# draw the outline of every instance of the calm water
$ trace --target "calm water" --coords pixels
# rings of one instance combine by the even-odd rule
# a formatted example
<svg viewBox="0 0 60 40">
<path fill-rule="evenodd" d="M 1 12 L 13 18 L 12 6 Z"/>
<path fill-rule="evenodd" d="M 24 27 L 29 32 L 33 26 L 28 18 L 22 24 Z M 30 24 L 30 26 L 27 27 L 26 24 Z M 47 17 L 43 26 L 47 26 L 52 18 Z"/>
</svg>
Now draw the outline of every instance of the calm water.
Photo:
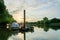
<svg viewBox="0 0 60 40">
<path fill-rule="evenodd" d="M 34 32 L 30 33 L 32 32 L 26 32 L 26 40 L 60 40 L 60 30 L 56 30 L 56 31 L 52 29 L 48 29 L 50 30 L 46 32 L 46 31 L 43 30 L 45 29 L 35 27 L 34 30 Z M 14 34 L 16 35 L 12 35 L 7 39 L 10 40 L 23 40 L 23 34 L 21 33 L 16 34 L 18 33 Z"/>
</svg>

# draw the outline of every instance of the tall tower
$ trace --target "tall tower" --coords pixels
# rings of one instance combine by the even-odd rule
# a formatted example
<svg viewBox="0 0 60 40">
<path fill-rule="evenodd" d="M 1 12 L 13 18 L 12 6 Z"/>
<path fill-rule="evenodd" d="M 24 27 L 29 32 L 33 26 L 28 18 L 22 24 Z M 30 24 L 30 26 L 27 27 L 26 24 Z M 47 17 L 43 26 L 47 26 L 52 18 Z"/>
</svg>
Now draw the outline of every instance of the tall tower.
<svg viewBox="0 0 60 40">
<path fill-rule="evenodd" d="M 25 9 L 24 11 L 24 28 L 25 30 L 25 20 L 26 20 Z M 26 40 L 26 34 L 24 30 L 24 39 L 25 40 Z"/>
</svg>

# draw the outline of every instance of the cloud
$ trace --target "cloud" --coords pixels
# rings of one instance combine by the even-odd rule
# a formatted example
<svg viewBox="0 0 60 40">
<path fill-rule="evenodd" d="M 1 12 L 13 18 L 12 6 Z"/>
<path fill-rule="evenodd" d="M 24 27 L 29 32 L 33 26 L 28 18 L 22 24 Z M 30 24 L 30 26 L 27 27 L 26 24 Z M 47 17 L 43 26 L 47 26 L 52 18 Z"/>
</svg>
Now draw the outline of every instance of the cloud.
<svg viewBox="0 0 60 40">
<path fill-rule="evenodd" d="M 5 0 L 5 4 L 7 8 L 9 11 L 13 11 L 18 9 L 18 10 L 22 7 L 23 3 L 23 1 L 21 0 Z"/>
<path fill-rule="evenodd" d="M 37 6 L 39 7 L 32 7 L 36 9 L 31 10 L 33 9 L 28 9 L 28 12 L 26 13 L 31 13 L 31 15 L 33 15 L 37 17 L 41 17 L 39 18 L 46 16 L 50 18 L 55 17 L 60 17 L 60 16 L 58 16 L 60 12 L 59 9 L 60 11 L 60 5 L 59 1 L 54 0 L 50 0 L 46 2 L 43 1 L 42 5 Z M 39 2 L 41 2 L 40 0 Z M 45 3 L 47 4 L 44 4 Z M 37 14 L 37 15 L 36 16 L 36 14 Z M 56 14 L 57 14 L 57 15 L 56 16 Z"/>
<path fill-rule="evenodd" d="M 22 6 L 25 6 L 27 8 L 31 7 L 35 8 L 40 7 L 41 8 L 42 6 L 42 8 L 46 6 L 48 7 L 50 5 L 54 6 L 52 4 L 58 5 L 56 4 L 59 3 L 59 0 L 55 1 L 57 0 L 9 0 L 11 1 L 7 0 L 5 2 L 5 3 L 7 6 L 7 7 L 11 8 L 9 7 L 14 8 L 18 8 Z"/>
<path fill-rule="evenodd" d="M 60 0 L 5 0 L 5 4 L 7 5 L 7 10 L 8 8 L 10 12 L 15 13 L 19 11 L 23 11 L 22 12 L 24 11 L 21 9 L 25 8 L 26 10 L 26 12 L 27 16 L 35 19 L 40 19 L 41 17 L 41 19 L 46 16 L 49 18 L 58 17 L 60 17 L 59 15 L 60 13 L 59 9 L 60 11 Z M 32 15 L 32 16 L 31 17 L 31 15 Z"/>
</svg>

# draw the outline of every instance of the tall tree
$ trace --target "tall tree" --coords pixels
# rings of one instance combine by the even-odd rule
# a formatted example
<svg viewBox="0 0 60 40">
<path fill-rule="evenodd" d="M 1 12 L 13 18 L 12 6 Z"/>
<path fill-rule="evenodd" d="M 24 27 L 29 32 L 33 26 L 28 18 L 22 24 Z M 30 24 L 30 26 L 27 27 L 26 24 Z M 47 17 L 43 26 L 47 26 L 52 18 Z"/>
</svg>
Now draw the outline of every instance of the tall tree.
<svg viewBox="0 0 60 40">
<path fill-rule="evenodd" d="M 0 0 L 0 27 L 7 28 L 6 27 L 7 24 L 12 22 L 14 19 L 11 17 L 13 16 L 9 14 L 8 10 L 7 10 L 5 5 L 4 4 L 4 0 Z M 5 27 L 3 27 L 3 26 L 4 26 Z"/>
</svg>

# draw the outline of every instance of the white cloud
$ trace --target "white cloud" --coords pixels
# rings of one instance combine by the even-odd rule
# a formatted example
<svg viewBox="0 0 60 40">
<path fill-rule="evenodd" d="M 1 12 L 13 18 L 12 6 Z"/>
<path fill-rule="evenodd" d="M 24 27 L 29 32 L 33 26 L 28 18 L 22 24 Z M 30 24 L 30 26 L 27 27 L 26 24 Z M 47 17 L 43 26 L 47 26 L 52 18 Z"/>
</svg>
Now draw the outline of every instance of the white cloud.
<svg viewBox="0 0 60 40">
<path fill-rule="evenodd" d="M 38 19 L 41 18 L 45 17 L 46 16 L 49 18 L 56 17 L 60 17 L 60 16 L 58 16 L 60 12 L 59 9 L 60 11 L 60 0 L 6 0 L 5 2 L 7 6 L 7 9 L 8 7 L 9 11 L 13 11 L 13 13 L 23 10 L 21 9 L 24 8 L 27 10 L 27 14 L 29 17 L 37 19 L 38 17 Z M 32 17 L 30 16 L 33 15 Z M 30 15 L 29 16 L 29 14 L 30 14 Z"/>
<path fill-rule="evenodd" d="M 13 11 L 17 9 L 19 10 L 20 7 L 21 9 L 23 2 L 22 0 L 5 0 L 5 5 L 6 5 L 8 10 L 11 11 Z"/>
</svg>

